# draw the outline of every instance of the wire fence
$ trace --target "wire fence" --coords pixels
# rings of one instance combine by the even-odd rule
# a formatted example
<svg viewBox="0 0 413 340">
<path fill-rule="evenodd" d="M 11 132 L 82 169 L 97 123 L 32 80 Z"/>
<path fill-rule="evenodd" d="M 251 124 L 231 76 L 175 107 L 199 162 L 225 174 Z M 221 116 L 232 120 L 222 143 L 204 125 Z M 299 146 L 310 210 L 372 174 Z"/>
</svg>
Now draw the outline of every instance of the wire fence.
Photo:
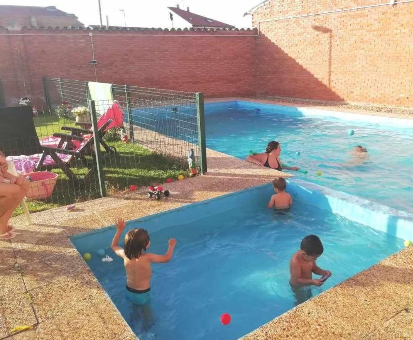
<svg viewBox="0 0 413 340">
<path fill-rule="evenodd" d="M 93 83 L 93 87 L 88 81 L 71 80 L 56 78 L 44 78 L 43 83 L 47 109 L 41 112 L 34 111 L 30 105 L 4 108 L 0 109 L 0 150 L 7 156 L 10 172 L 24 174 L 31 181 L 29 193 L 29 211 L 34 212 L 68 204 L 69 209 L 77 202 L 113 194 L 120 191 L 131 190 L 147 185 L 155 186 L 168 180 L 175 180 L 180 176 L 189 176 L 206 171 L 203 102 L 202 94 L 144 88 L 134 86 Z"/>
</svg>

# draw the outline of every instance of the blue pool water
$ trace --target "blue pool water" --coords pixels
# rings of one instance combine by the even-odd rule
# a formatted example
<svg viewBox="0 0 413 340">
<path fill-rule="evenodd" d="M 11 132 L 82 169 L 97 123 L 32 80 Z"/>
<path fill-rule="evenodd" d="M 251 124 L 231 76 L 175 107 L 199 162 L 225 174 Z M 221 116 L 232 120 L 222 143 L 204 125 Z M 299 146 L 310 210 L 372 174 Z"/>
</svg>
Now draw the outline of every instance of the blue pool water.
<svg viewBox="0 0 413 340">
<path fill-rule="evenodd" d="M 253 197 L 248 196 L 248 192 L 213 200 L 208 204 L 198 204 L 170 213 L 158 215 L 129 223 L 126 230 L 136 227 L 146 228 L 150 232 L 151 244 L 149 251 L 163 254 L 167 249 L 167 240 L 172 237 L 178 239 L 174 256 L 170 263 L 153 265 L 151 312 L 155 321 L 149 330 L 143 329 L 143 311 L 134 309 L 124 297 L 125 273 L 122 260 L 116 257 L 109 248 L 114 229 L 106 229 L 100 232 L 73 238 L 74 243 L 81 254 L 88 252 L 92 253 L 92 259 L 88 264 L 97 278 L 126 320 L 141 340 L 155 339 L 162 340 L 200 340 L 213 339 L 228 340 L 237 339 L 295 306 L 295 301 L 289 285 L 289 261 L 293 253 L 298 250 L 302 238 L 310 234 L 317 234 L 322 240 L 325 250 L 317 263 L 321 268 L 331 270 L 334 275 L 321 287 L 310 288 L 314 296 L 369 267 L 403 247 L 403 241 L 390 235 L 350 221 L 333 213 L 306 204 L 295 197 L 292 209 L 287 213 L 278 213 L 265 208 L 271 190 L 268 186 Z M 104 263 L 96 254 L 96 249 L 105 247 L 106 253 L 115 258 L 112 263 Z M 220 324 L 220 315 L 224 313 L 230 313 L 233 321 L 227 327 Z M 227 212 L 224 207 L 231 208 Z"/>
<path fill-rule="evenodd" d="M 298 166 L 308 171 L 307 175 L 292 173 L 308 181 L 375 201 L 401 210 L 412 211 L 413 193 L 413 127 L 393 126 L 391 122 L 383 122 L 373 117 L 368 121 L 361 122 L 328 117 L 305 116 L 297 109 L 279 106 L 241 102 L 206 104 L 206 121 L 207 147 L 243 159 L 252 151 L 263 152 L 268 142 L 272 140 L 280 141 L 282 147 L 281 160 L 286 164 Z M 369 156 L 365 162 L 358 162 L 349 154 L 353 147 L 360 144 L 367 148 Z M 351 136 L 347 135 L 350 128 L 356 132 Z M 317 171 L 321 171 L 322 175 L 318 176 Z"/>
</svg>

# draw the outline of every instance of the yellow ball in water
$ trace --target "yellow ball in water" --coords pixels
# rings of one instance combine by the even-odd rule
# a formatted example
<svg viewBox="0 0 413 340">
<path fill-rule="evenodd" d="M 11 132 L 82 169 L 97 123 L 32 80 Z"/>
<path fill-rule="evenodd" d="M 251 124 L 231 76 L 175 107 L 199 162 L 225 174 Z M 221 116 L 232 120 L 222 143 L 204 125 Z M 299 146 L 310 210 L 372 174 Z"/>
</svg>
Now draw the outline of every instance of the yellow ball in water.
<svg viewBox="0 0 413 340">
<path fill-rule="evenodd" d="M 86 261 L 90 261 L 92 257 L 90 253 L 85 253 L 83 256 L 84 260 Z"/>
<path fill-rule="evenodd" d="M 184 176 L 183 175 L 179 175 L 178 178 L 178 180 L 183 180 L 184 178 Z"/>
<path fill-rule="evenodd" d="M 321 171 L 317 171 L 317 175 L 320 176 L 322 175 L 322 172 Z"/>
<path fill-rule="evenodd" d="M 407 247 L 411 245 L 413 243 L 409 240 L 405 240 L 404 243 L 405 247 Z"/>
</svg>

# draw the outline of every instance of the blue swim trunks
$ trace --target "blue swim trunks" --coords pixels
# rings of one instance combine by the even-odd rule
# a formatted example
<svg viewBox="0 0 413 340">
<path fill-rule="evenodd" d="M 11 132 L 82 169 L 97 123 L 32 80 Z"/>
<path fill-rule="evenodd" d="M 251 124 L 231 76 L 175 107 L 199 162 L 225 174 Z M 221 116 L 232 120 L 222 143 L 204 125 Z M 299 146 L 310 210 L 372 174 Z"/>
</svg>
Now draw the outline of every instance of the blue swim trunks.
<svg viewBox="0 0 413 340">
<path fill-rule="evenodd" d="M 149 303 L 150 301 L 150 288 L 143 290 L 136 290 L 126 286 L 126 298 L 131 302 L 137 305 L 141 305 L 141 306 Z"/>
</svg>

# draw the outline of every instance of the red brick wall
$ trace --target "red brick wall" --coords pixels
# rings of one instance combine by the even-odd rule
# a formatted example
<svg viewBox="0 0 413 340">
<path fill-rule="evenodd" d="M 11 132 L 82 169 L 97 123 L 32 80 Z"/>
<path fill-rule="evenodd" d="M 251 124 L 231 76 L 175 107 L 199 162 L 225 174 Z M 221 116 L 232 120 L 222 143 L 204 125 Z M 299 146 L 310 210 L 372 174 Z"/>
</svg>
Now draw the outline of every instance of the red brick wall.
<svg viewBox="0 0 413 340">
<path fill-rule="evenodd" d="M 413 77 L 413 3 L 379 7 L 348 12 L 288 19 L 286 17 L 360 6 L 373 5 L 379 3 L 388 4 L 390 0 L 275 0 L 257 9 L 253 15 L 253 25 L 260 28 L 261 34 L 257 41 L 255 70 L 256 74 L 256 93 L 301 98 L 407 106 L 413 106 L 413 87 L 410 82 Z M 281 20 L 258 23 L 269 18 L 284 18 Z"/>
<path fill-rule="evenodd" d="M 217 32 L 197 31 L 173 32 L 152 30 L 127 32 L 113 31 L 93 31 L 93 42 L 97 67 L 97 81 L 188 91 L 204 92 L 207 97 L 220 96 L 244 96 L 254 94 L 253 85 L 253 57 L 255 42 L 255 31 L 225 31 Z M 84 80 L 95 80 L 94 69 L 90 62 L 92 55 L 89 31 L 30 30 L 26 29 L 21 32 L 27 35 L 12 35 L 6 36 L 0 30 L 0 78 L 18 79 L 17 86 L 20 90 L 19 96 L 25 95 L 23 83 L 29 96 L 43 96 L 42 77 L 57 77 Z M 8 101 L 15 95 L 15 87 L 3 81 Z"/>
</svg>

